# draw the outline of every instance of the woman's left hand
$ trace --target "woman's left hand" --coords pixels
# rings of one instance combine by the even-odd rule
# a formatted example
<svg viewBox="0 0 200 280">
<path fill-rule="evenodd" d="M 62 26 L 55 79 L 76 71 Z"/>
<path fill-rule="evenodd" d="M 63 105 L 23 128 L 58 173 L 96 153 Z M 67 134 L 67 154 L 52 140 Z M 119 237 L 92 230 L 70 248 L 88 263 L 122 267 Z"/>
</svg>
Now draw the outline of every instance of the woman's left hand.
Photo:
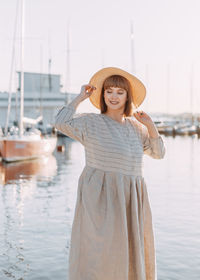
<svg viewBox="0 0 200 280">
<path fill-rule="evenodd" d="M 140 110 L 141 111 L 135 111 L 137 112 L 133 114 L 136 119 L 140 122 L 146 126 L 153 125 L 154 123 L 149 115 L 147 115 L 144 111 Z"/>
</svg>

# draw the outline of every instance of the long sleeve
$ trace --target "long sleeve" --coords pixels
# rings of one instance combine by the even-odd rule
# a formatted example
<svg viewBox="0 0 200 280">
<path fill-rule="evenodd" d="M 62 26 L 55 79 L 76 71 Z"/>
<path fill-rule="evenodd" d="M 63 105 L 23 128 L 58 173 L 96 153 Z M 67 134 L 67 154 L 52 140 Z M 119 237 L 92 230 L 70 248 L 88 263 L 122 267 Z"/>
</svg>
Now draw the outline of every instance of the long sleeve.
<svg viewBox="0 0 200 280">
<path fill-rule="evenodd" d="M 142 134 L 143 148 L 144 154 L 146 154 L 153 158 L 157 159 L 161 159 L 164 158 L 164 157 L 166 150 L 164 142 L 160 134 L 157 138 L 150 137 L 147 129 L 144 125 L 142 128 Z"/>
<path fill-rule="evenodd" d="M 89 113 L 75 113 L 76 110 L 72 105 L 68 104 L 67 106 L 63 106 L 58 112 L 55 117 L 55 126 L 57 130 L 58 130 L 69 137 L 80 142 L 84 145 L 85 143 L 85 139 L 87 135 L 87 121 L 88 115 Z"/>
</svg>

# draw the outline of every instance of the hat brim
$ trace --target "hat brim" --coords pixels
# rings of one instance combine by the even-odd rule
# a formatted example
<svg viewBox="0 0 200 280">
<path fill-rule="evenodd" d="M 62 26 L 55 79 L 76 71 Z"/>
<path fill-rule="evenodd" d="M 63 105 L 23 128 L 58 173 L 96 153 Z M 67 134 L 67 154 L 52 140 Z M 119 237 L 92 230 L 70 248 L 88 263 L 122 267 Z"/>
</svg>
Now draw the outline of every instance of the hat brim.
<svg viewBox="0 0 200 280">
<path fill-rule="evenodd" d="M 89 84 L 90 84 L 96 87 L 96 88 L 90 96 L 89 98 L 91 102 L 96 108 L 100 109 L 100 98 L 103 84 L 106 78 L 113 75 L 120 75 L 124 77 L 129 81 L 131 89 L 131 93 L 133 98 L 133 107 L 135 108 L 139 107 L 145 98 L 146 94 L 146 89 L 143 83 L 137 78 L 133 75 L 119 68 L 113 67 L 108 67 L 100 70 L 93 75 L 89 82 Z"/>
</svg>

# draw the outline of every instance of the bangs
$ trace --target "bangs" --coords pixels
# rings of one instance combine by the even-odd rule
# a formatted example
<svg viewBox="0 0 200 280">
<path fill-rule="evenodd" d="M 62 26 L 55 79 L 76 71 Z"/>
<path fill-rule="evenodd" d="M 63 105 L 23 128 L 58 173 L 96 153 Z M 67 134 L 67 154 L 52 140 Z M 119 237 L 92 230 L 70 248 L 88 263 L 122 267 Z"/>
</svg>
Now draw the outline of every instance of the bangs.
<svg viewBox="0 0 200 280">
<path fill-rule="evenodd" d="M 114 75 L 109 77 L 104 81 L 103 88 L 104 90 L 110 87 L 116 87 L 124 89 L 128 92 L 129 90 L 129 83 L 127 79 L 122 76 L 118 75 Z"/>
</svg>

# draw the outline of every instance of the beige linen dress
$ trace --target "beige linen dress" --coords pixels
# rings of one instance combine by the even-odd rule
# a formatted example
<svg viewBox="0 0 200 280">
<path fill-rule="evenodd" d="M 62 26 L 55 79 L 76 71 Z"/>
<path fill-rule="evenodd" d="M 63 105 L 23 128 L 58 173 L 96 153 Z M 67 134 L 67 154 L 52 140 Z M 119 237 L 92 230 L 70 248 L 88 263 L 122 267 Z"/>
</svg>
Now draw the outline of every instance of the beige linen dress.
<svg viewBox="0 0 200 280">
<path fill-rule="evenodd" d="M 153 158 L 160 159 L 165 156 L 165 146 L 162 137 L 154 138 L 149 137 L 147 128 L 138 121 L 127 116 L 124 124 L 122 124 L 103 114 L 93 113 L 75 113 L 75 108 L 69 104 L 58 111 L 55 120 L 55 126 L 59 131 L 83 144 L 85 149 L 85 165 L 78 181 L 77 198 L 71 236 L 71 241 L 69 257 L 69 280 L 157 280 L 156 262 L 153 229 L 151 210 L 145 181 L 143 175 L 143 153 L 147 154 Z"/>
</svg>

